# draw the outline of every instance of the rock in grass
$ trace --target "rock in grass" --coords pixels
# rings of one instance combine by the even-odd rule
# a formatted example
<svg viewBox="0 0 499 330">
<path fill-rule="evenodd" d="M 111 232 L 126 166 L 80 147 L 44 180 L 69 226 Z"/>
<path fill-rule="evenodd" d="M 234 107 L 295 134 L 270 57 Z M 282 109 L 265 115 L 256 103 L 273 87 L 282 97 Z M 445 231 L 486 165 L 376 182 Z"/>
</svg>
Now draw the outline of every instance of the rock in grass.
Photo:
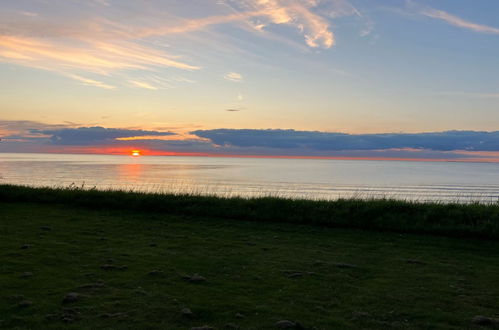
<svg viewBox="0 0 499 330">
<path fill-rule="evenodd" d="M 128 266 L 126 265 L 119 266 L 110 264 L 104 264 L 100 266 L 101 269 L 106 270 L 114 270 L 118 269 L 120 270 L 124 270 L 128 269 Z"/>
<path fill-rule="evenodd" d="M 71 323 L 80 319 L 80 317 L 81 313 L 77 310 L 79 309 L 69 308 L 63 308 L 62 311 L 62 315 L 60 316 L 60 320 L 66 323 Z"/>
<path fill-rule="evenodd" d="M 124 318 L 128 317 L 128 313 L 118 312 L 116 313 L 105 313 L 100 316 L 103 318 Z"/>
<path fill-rule="evenodd" d="M 303 275 L 303 273 L 301 272 L 296 272 L 286 275 L 290 278 L 295 278 L 302 277 Z"/>
<path fill-rule="evenodd" d="M 205 325 L 205 326 L 196 327 L 192 327 L 191 330 L 212 330 L 216 329 L 210 326 Z"/>
<path fill-rule="evenodd" d="M 296 325 L 295 323 L 288 320 L 282 320 L 275 323 L 275 327 L 282 329 L 293 329 L 297 326 Z"/>
<path fill-rule="evenodd" d="M 71 323 L 75 321 L 76 320 L 72 317 L 68 316 L 64 316 L 61 318 L 61 322 L 62 321 L 66 323 Z"/>
<path fill-rule="evenodd" d="M 163 271 L 161 270 L 153 270 L 151 271 L 147 274 L 154 276 L 162 275 L 163 273 Z"/>
<path fill-rule="evenodd" d="M 81 297 L 78 293 L 72 292 L 65 295 L 67 296 L 64 297 L 62 302 L 65 303 L 73 303 L 79 301 Z"/>
<path fill-rule="evenodd" d="M 195 274 L 191 276 L 183 276 L 183 280 L 184 279 L 190 282 L 197 283 L 205 282 L 206 280 L 206 278 L 197 274 Z"/>
<path fill-rule="evenodd" d="M 405 259 L 406 262 L 411 264 L 426 265 L 426 263 L 422 261 L 414 259 Z"/>
<path fill-rule="evenodd" d="M 485 316 L 476 315 L 478 316 L 473 317 L 472 322 L 474 324 L 482 326 L 495 326 L 493 327 L 499 326 L 499 319 L 487 317 Z"/>
<path fill-rule="evenodd" d="M 32 306 L 33 304 L 33 302 L 29 300 L 24 300 L 20 302 L 19 301 L 18 306 L 22 308 L 26 308 Z"/>
<path fill-rule="evenodd" d="M 245 318 L 245 315 L 241 313 L 236 313 L 235 316 L 237 318 Z"/>
<path fill-rule="evenodd" d="M 181 311 L 182 315 L 186 317 L 193 317 L 194 315 L 194 313 L 190 310 L 192 309 L 187 308 L 183 308 Z"/>
<path fill-rule="evenodd" d="M 343 263 L 336 263 L 333 265 L 339 268 L 358 268 L 358 266 L 353 264 Z"/>
<path fill-rule="evenodd" d="M 352 313 L 352 316 L 354 319 L 367 318 L 371 317 L 371 315 L 370 313 L 359 311 L 357 311 Z"/>
<path fill-rule="evenodd" d="M 104 264 L 100 266 L 101 269 L 106 270 L 112 270 L 117 269 L 117 266 L 109 264 Z"/>
<path fill-rule="evenodd" d="M 81 285 L 77 288 L 82 289 L 97 289 L 105 287 L 105 284 L 101 282 L 96 282 L 98 283 L 89 283 Z"/>
<path fill-rule="evenodd" d="M 305 329 L 301 324 L 297 322 L 293 322 L 288 320 L 282 320 L 275 323 L 275 327 L 282 329 Z"/>
</svg>

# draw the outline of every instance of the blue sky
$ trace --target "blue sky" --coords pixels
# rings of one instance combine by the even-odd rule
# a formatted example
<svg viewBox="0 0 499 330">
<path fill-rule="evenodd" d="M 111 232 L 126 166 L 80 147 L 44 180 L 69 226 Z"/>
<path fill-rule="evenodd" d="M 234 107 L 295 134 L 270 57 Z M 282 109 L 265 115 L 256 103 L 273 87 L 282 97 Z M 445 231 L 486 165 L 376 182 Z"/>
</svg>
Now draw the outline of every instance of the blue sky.
<svg viewBox="0 0 499 330">
<path fill-rule="evenodd" d="M 357 134 L 438 132 L 451 130 L 494 131 L 499 128 L 499 20 L 499 1 L 440 0 L 436 1 L 410 0 L 194 0 L 190 1 L 70 0 L 19 0 L 3 3 L 0 13 L 0 136 L 3 140 L 0 151 L 29 150 L 36 144 L 50 144 L 52 135 L 41 133 L 57 127 L 72 129 L 95 126 L 117 129 L 170 132 L 160 141 L 155 134 L 149 138 L 150 146 L 167 150 L 173 142 L 186 144 L 204 142 L 192 132 L 201 130 L 230 129 L 286 129 Z M 141 143 L 148 139 L 141 136 Z"/>
</svg>

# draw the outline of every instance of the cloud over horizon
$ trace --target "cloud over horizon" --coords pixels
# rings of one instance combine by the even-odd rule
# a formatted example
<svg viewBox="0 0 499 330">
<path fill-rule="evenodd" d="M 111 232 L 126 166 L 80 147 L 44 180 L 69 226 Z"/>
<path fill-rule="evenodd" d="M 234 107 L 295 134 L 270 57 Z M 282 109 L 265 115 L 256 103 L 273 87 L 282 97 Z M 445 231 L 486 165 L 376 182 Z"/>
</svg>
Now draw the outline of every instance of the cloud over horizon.
<svg viewBox="0 0 499 330">
<path fill-rule="evenodd" d="M 81 126 L 71 123 L 52 125 L 27 121 L 0 121 L 0 152 L 48 152 L 105 153 L 114 148 L 113 153 L 126 153 L 126 148 L 142 148 L 158 154 L 189 154 L 238 156 L 331 157 L 417 159 L 460 159 L 491 160 L 499 158 L 499 131 L 488 132 L 468 131 L 453 131 L 421 133 L 346 134 L 342 133 L 311 131 L 300 131 L 289 129 L 225 129 L 195 130 L 188 134 L 171 131 L 145 130 L 121 128 L 108 128 L 97 126 Z"/>
<path fill-rule="evenodd" d="M 111 144 L 118 139 L 135 137 L 150 136 L 157 136 L 155 137 L 175 135 L 175 133 L 169 132 L 163 132 L 143 130 L 127 129 L 106 128 L 98 126 L 88 127 L 68 128 L 52 130 L 42 130 L 36 129 L 30 130 L 30 133 L 37 134 L 48 135 L 52 144 L 59 145 L 88 145 Z"/>
<path fill-rule="evenodd" d="M 197 130 L 190 133 L 208 139 L 219 146 L 256 147 L 279 148 L 287 149 L 292 148 L 298 148 L 325 151 L 363 150 L 404 149 L 422 149 L 440 151 L 464 150 L 473 151 L 499 151 L 499 131 L 491 132 L 461 131 L 455 131 L 420 133 L 347 134 L 341 133 L 310 131 L 303 131 L 275 129 L 260 130 L 254 129 L 216 129 L 212 130 Z"/>
</svg>

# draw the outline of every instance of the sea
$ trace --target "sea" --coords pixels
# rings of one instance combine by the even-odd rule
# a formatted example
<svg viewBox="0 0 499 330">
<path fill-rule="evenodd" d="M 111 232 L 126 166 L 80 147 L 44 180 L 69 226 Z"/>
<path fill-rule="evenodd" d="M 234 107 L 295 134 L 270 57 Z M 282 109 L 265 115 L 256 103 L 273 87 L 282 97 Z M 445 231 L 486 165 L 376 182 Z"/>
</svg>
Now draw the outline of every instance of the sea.
<svg viewBox="0 0 499 330">
<path fill-rule="evenodd" d="M 499 203 L 499 163 L 408 161 L 308 159 L 159 156 L 144 156 L 136 157 L 116 155 L 9 153 L 0 153 L 0 183 L 11 184 L 68 188 L 128 190 L 155 193 L 199 194 L 229 197 L 239 196 L 246 197 L 274 196 L 279 197 L 330 200 L 341 198 L 390 198 L 423 202 L 451 202 L 468 203 L 472 202 Z"/>
</svg>

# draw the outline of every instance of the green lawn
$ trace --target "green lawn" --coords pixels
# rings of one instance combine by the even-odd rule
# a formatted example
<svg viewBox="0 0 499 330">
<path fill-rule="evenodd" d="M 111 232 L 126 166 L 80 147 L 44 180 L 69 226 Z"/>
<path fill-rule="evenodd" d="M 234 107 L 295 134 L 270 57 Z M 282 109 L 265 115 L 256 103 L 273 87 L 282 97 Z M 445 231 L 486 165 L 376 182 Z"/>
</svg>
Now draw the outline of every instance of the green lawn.
<svg viewBox="0 0 499 330">
<path fill-rule="evenodd" d="M 26 329 L 68 328 L 103 329 L 184 329 L 206 325 L 219 329 L 261 329 L 275 329 L 276 322 L 283 320 L 298 322 L 306 329 L 408 329 L 473 328 L 472 318 L 477 315 L 499 317 L 499 242 L 492 241 L 330 228 L 307 225 L 179 216 L 157 213 L 111 210 L 96 210 L 58 205 L 0 202 L 0 327 Z M 206 281 L 194 282 L 186 278 L 195 274 L 205 277 Z M 68 293 L 77 293 L 75 302 L 62 302 Z M 190 308 L 192 316 L 181 311 L 185 308 Z"/>
</svg>

